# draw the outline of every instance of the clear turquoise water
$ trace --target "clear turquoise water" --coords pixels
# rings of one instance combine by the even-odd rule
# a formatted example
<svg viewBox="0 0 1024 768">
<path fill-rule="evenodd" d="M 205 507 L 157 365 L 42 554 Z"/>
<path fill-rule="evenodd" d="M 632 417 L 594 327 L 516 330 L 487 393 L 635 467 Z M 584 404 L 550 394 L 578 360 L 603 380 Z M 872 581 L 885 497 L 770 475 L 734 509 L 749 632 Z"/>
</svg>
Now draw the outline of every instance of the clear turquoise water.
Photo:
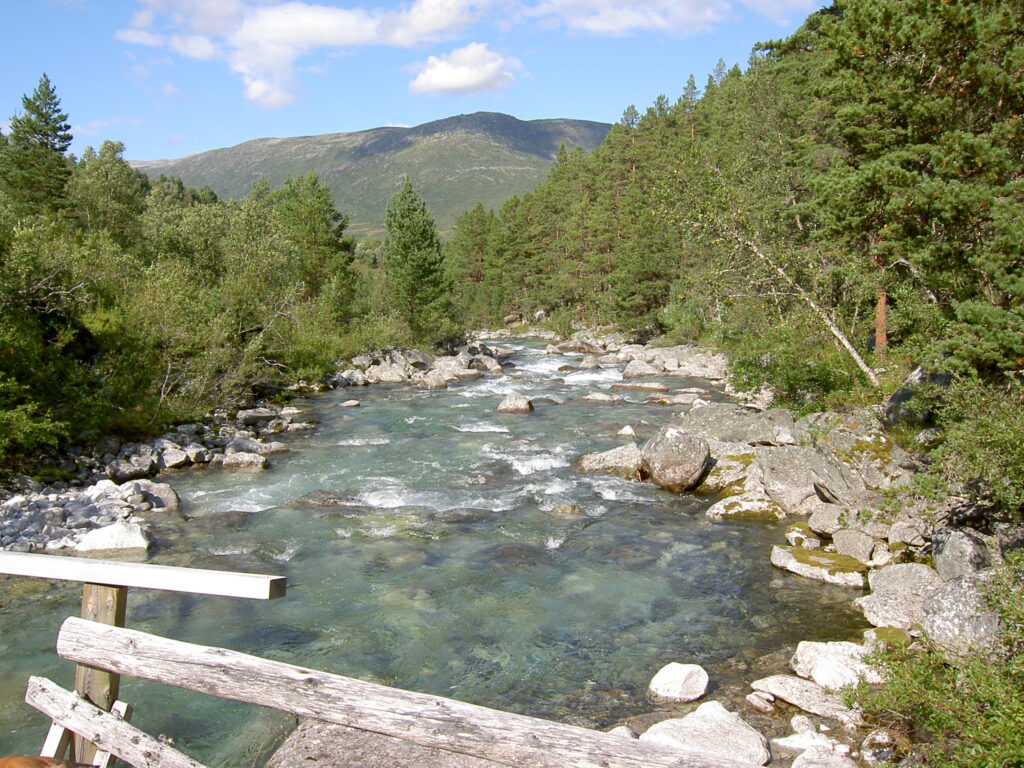
<svg viewBox="0 0 1024 768">
<path fill-rule="evenodd" d="M 579 401 L 586 392 L 607 390 L 621 375 L 617 369 L 562 374 L 557 369 L 573 358 L 542 354 L 537 344 L 522 343 L 509 375 L 465 382 L 440 392 L 395 385 L 332 392 L 304 403 L 320 423 L 317 436 L 299 439 L 261 475 L 198 470 L 169 476 L 193 519 L 185 525 L 162 520 L 157 562 L 287 575 L 288 597 L 269 603 L 137 590 L 129 596 L 128 626 L 193 642 L 218 645 L 378 682 L 599 728 L 649 708 L 643 693 L 653 672 L 671 660 L 701 663 L 714 679 L 729 677 L 737 659 L 750 660 L 798 640 L 846 638 L 861 621 L 849 608 L 850 593 L 777 572 L 768 563 L 769 548 L 782 537 L 778 525 L 710 522 L 703 515 L 709 500 L 608 477 L 581 475 L 571 467 L 577 455 L 622 444 L 615 434 L 626 423 L 635 425 L 642 436 L 672 417 L 673 409 L 643 404 L 644 393 L 620 393 L 631 401 L 608 407 Z M 78 586 L 5 579 L 1 585 L 0 754 L 37 750 L 46 727 L 21 701 L 28 674 L 45 674 L 70 688 L 74 671 L 51 650 L 61 619 L 78 611 Z M 121 696 L 136 705 L 135 723 L 152 733 L 167 734 L 182 750 L 212 766 L 259 765 L 262 746 L 294 723 L 278 713 L 126 680 Z M 537 399 L 533 415 L 496 414 L 495 407 L 511 391 Z M 345 505 L 322 509 L 295 501 L 315 489 L 336 492 Z M 561 504 L 576 504 L 584 514 L 570 517 L 551 514 Z M 353 395 L 363 402 L 358 410 L 337 407 Z M 666 378 L 673 388 L 707 383 Z"/>
</svg>

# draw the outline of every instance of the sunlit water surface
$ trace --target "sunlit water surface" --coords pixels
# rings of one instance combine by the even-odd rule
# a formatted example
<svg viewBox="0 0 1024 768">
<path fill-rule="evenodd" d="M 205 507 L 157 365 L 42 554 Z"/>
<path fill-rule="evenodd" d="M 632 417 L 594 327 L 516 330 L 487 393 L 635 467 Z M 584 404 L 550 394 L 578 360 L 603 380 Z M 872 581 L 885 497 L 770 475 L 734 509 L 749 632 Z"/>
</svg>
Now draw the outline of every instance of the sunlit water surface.
<svg viewBox="0 0 1024 768">
<path fill-rule="evenodd" d="M 580 454 L 622 444 L 615 434 L 626 423 L 649 435 L 678 409 L 643 404 L 644 392 L 618 392 L 630 402 L 609 406 L 579 401 L 588 392 L 605 391 L 622 378 L 620 369 L 558 372 L 574 358 L 545 355 L 537 343 L 521 342 L 508 375 L 461 383 L 441 392 L 396 385 L 335 391 L 304 403 L 320 424 L 317 436 L 298 439 L 261 475 L 199 470 L 165 476 L 181 494 L 190 523 L 161 520 L 160 548 L 152 562 L 287 575 L 288 597 L 268 602 L 135 590 L 130 593 L 127 626 L 188 641 L 226 647 L 377 682 L 600 728 L 650 708 L 643 695 L 652 673 L 672 659 L 703 664 L 717 681 L 736 676 L 737 660 L 751 660 L 801 639 L 846 638 L 862 621 L 849 610 L 850 593 L 778 572 L 767 563 L 771 545 L 782 538 L 779 525 L 711 522 L 702 515 L 710 500 L 608 477 L 579 474 L 571 465 Z M 3 578 L 0 602 L 0 754 L 37 751 L 45 732 L 45 721 L 21 702 L 28 674 L 44 674 L 70 688 L 73 666 L 54 657 L 53 645 L 61 620 L 78 610 L 79 586 Z M 178 747 L 212 767 L 260 764 L 261 748 L 295 724 L 278 713 L 126 679 L 121 694 L 137 708 L 133 722 L 151 733 L 169 735 Z M 514 391 L 535 399 L 535 414 L 495 414 L 500 399 Z M 337 492 L 342 506 L 322 509 L 295 501 L 316 489 Z M 565 503 L 579 506 L 581 516 L 559 516 L 551 511 Z M 673 388 L 708 384 L 700 380 L 664 379 Z M 363 402 L 357 410 L 337 406 L 355 395 Z"/>
</svg>

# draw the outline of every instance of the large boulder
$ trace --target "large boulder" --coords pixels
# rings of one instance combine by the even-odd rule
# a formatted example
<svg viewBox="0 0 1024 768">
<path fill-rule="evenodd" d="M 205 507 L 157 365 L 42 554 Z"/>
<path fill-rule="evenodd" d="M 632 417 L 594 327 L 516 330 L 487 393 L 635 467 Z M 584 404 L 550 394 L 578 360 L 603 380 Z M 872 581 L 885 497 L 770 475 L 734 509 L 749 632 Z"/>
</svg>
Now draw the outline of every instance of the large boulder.
<svg viewBox="0 0 1024 768">
<path fill-rule="evenodd" d="M 877 627 L 895 627 L 908 630 L 920 625 L 923 619 L 923 601 L 943 584 L 942 579 L 930 566 L 917 563 L 891 565 L 871 572 L 869 576 L 870 594 L 856 599 L 853 604 L 861 609 L 869 623 Z"/>
<path fill-rule="evenodd" d="M 642 458 L 640 449 L 633 441 L 610 450 L 585 454 L 577 460 L 576 467 L 580 472 L 609 474 L 629 480 L 639 480 L 641 476 L 641 464 Z"/>
<path fill-rule="evenodd" d="M 180 509 L 180 499 L 175 490 L 168 483 L 159 483 L 146 479 L 140 479 L 132 482 L 140 493 L 144 495 L 154 508 L 162 508 L 172 512 Z"/>
<path fill-rule="evenodd" d="M 640 740 L 696 752 L 700 752 L 720 758 L 761 765 L 768 763 L 771 757 L 766 738 L 737 715 L 729 711 L 719 703 L 714 701 L 702 704 L 693 712 L 682 718 L 674 718 L 657 723 L 639 736 Z"/>
<path fill-rule="evenodd" d="M 935 570 L 943 580 L 948 581 L 970 573 L 976 573 L 989 567 L 992 563 L 988 548 L 979 535 L 972 531 L 965 529 L 942 527 L 932 533 L 932 553 Z"/>
<path fill-rule="evenodd" d="M 672 425 L 666 425 L 652 438 L 646 442 L 641 450 L 641 473 L 661 487 L 674 492 L 687 491 L 697 486 L 708 469 L 710 458 L 710 450 L 708 444 L 702 438 L 691 435 Z"/>
<path fill-rule="evenodd" d="M 700 698 L 706 692 L 709 680 L 707 672 L 700 665 L 671 662 L 658 671 L 649 683 L 648 692 L 649 697 L 655 700 L 682 702 L 693 701 Z"/>
<path fill-rule="evenodd" d="M 947 582 L 929 595 L 922 603 L 922 626 L 930 639 L 952 657 L 968 654 L 990 652 L 997 644 L 1000 623 L 997 614 L 990 609 L 984 597 L 984 589 L 991 572 L 964 575 Z"/>
<path fill-rule="evenodd" d="M 823 501 L 855 508 L 874 505 L 878 498 L 869 492 L 862 481 L 849 469 L 828 453 L 811 447 L 791 445 L 756 449 L 756 461 L 763 474 L 763 484 L 767 493 L 790 514 L 810 513 L 818 502 Z"/>
</svg>

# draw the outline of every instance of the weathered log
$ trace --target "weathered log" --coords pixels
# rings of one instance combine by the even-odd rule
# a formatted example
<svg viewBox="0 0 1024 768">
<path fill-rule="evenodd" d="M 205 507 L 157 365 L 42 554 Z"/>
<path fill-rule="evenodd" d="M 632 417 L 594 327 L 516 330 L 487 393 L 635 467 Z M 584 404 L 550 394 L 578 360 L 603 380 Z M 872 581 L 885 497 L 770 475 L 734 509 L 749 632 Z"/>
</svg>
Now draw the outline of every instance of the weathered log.
<svg viewBox="0 0 1024 768">
<path fill-rule="evenodd" d="M 398 689 L 264 659 L 225 649 L 195 645 L 71 617 L 65 621 L 58 636 L 57 651 L 63 658 L 84 662 L 123 674 L 194 690 L 227 699 L 262 705 L 300 716 L 394 736 L 426 746 L 477 756 L 514 767 L 549 768 L 755 768 L 751 764 L 690 752 L 521 715 L 504 712 L 436 696 Z"/>
<path fill-rule="evenodd" d="M 26 703 L 43 713 L 62 726 L 81 735 L 102 750 L 110 752 L 136 768 L 205 768 L 201 764 L 125 722 L 116 716 L 102 710 L 74 693 L 64 690 L 48 679 L 30 676 L 25 698 Z"/>
</svg>

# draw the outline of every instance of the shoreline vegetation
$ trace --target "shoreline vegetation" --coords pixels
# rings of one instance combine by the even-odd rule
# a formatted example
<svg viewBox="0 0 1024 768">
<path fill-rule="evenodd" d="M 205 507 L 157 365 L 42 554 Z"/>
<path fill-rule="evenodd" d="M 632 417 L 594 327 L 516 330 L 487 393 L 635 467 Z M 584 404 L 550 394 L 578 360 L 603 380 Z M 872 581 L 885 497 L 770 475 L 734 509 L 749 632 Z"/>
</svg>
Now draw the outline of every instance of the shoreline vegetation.
<svg viewBox="0 0 1024 768">
<path fill-rule="evenodd" d="M 294 382 L 317 381 L 363 350 L 417 346 L 452 355 L 469 327 L 511 326 L 539 316 L 564 340 L 580 327 L 614 327 L 652 349 L 699 343 L 724 352 L 737 389 L 769 392 L 818 440 L 831 412 L 845 417 L 873 406 L 884 414 L 884 440 L 920 458 L 921 471 L 871 507 L 892 520 L 885 538 L 872 531 L 878 516 L 837 517 L 797 531 L 776 557 L 798 569 L 862 575 L 849 560 L 821 563 L 820 545 L 829 543 L 863 565 L 873 558 L 876 538 L 907 561 L 872 570 L 863 609 L 886 623 L 897 614 L 912 632 L 951 605 L 961 606 L 961 624 L 938 625 L 908 646 L 889 639 L 882 696 L 862 695 L 870 721 L 884 726 L 906 766 L 925 753 L 928 766 L 1023 765 L 1020 738 L 1022 621 L 1019 549 L 1024 545 L 1024 232 L 1023 7 L 1015 1 L 838 0 L 812 15 L 791 38 L 757 46 L 746 69 L 721 62 L 701 90 L 691 76 L 677 102 L 662 96 L 643 113 L 631 106 L 593 154 L 563 150 L 546 182 L 491 212 L 479 205 L 462 216 L 443 244 L 420 194 L 406 179 L 387 210 L 387 241 L 356 246 L 326 187 L 313 175 L 291 178 L 276 190 L 261 180 L 242 200 L 228 201 L 163 177 L 151 181 L 123 161 L 123 144 L 110 142 L 72 158 L 69 119 L 45 74 L 0 139 L 0 467 L 8 477 L 32 469 L 44 482 L 82 483 L 74 456 L 111 438 L 133 444 L 252 397 L 284 405 Z M 750 492 L 751 466 L 766 467 L 756 451 L 713 456 L 732 460 L 736 483 Z M 113 507 L 152 508 L 154 491 L 135 486 Z M 831 490 L 819 503 L 858 510 L 862 501 Z M 969 649 L 955 649 L 940 638 L 965 635 L 967 623 L 977 632 Z M 956 576 L 940 576 L 943 552 L 959 552 Z M 907 512 L 927 522 L 923 529 L 898 518 Z M 776 680 L 760 693 L 785 698 Z M 769 508 L 761 499 L 740 510 Z"/>
</svg>

